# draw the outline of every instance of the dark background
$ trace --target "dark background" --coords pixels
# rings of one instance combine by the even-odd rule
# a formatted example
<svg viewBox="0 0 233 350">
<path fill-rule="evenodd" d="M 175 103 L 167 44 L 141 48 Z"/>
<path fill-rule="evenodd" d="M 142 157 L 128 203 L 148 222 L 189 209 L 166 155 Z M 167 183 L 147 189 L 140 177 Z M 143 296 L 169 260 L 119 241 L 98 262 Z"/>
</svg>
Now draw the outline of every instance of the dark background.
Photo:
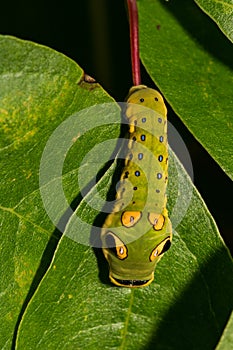
<svg viewBox="0 0 233 350">
<path fill-rule="evenodd" d="M 64 2 L 60 2 L 53 0 L 42 0 L 38 3 L 31 0 L 10 0 L 1 4 L 0 21 L 0 34 L 6 34 L 33 41 L 50 47 L 68 56 L 78 63 L 87 73 L 93 77 L 118 101 L 123 101 L 132 83 L 131 74 L 129 43 L 129 33 L 127 15 L 124 0 L 68 0 Z M 187 146 L 191 156 L 194 169 L 194 182 L 215 219 L 221 233 L 227 245 L 233 254 L 232 211 L 233 186 L 232 182 L 182 124 L 173 112 L 169 109 L 169 119 L 180 133 Z M 154 86 L 144 70 L 142 80 L 146 85 Z"/>
</svg>

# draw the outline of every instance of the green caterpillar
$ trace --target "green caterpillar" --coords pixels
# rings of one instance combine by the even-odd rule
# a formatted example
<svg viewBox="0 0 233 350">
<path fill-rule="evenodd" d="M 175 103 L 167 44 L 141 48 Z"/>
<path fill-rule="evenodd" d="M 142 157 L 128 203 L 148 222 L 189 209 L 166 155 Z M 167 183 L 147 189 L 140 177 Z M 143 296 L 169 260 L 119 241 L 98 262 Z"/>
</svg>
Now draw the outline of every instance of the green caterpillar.
<svg viewBox="0 0 233 350">
<path fill-rule="evenodd" d="M 109 278 L 116 286 L 133 287 L 140 287 L 149 285 L 154 280 L 154 269 L 164 252 L 168 250 L 171 244 L 172 230 L 166 207 L 166 192 L 168 168 L 167 123 L 167 111 L 162 97 L 158 91 L 140 85 L 131 87 L 127 101 L 126 116 L 129 125 L 129 129 L 125 151 L 125 164 L 122 170 L 119 186 L 117 190 L 115 205 L 112 212 L 107 217 L 101 230 L 102 250 L 109 264 Z"/>
</svg>

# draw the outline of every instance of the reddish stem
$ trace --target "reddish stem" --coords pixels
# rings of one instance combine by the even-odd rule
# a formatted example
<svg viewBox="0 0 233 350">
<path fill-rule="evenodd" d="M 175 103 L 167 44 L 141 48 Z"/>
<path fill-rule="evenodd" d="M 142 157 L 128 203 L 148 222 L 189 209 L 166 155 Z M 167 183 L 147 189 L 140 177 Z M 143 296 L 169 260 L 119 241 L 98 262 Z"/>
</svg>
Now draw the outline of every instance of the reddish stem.
<svg viewBox="0 0 233 350">
<path fill-rule="evenodd" d="M 136 85 L 140 85 L 141 83 L 140 63 L 139 50 L 139 44 L 138 23 L 138 12 L 137 7 L 136 0 L 127 0 L 128 9 L 129 15 L 130 37 L 131 56 L 132 72 L 132 76 L 133 84 Z"/>
</svg>

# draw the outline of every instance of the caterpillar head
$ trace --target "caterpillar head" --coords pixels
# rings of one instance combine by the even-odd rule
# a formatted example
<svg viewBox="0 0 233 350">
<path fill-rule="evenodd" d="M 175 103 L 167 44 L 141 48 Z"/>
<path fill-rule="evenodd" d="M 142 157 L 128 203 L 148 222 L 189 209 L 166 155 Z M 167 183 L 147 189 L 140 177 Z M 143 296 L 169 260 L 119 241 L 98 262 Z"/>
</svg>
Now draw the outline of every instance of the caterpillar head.
<svg viewBox="0 0 233 350">
<path fill-rule="evenodd" d="M 171 226 L 170 221 L 167 217 L 164 222 L 163 227 L 160 232 L 152 228 L 146 233 L 141 238 L 127 244 L 127 232 L 121 235 L 119 232 L 115 231 L 106 230 L 102 237 L 104 244 L 103 252 L 109 264 L 109 275 L 111 282 L 118 286 L 131 287 L 131 288 L 148 286 L 153 281 L 154 277 L 154 270 L 156 265 L 166 251 L 170 248 L 171 242 Z M 132 235 L 134 232 L 130 231 Z"/>
</svg>

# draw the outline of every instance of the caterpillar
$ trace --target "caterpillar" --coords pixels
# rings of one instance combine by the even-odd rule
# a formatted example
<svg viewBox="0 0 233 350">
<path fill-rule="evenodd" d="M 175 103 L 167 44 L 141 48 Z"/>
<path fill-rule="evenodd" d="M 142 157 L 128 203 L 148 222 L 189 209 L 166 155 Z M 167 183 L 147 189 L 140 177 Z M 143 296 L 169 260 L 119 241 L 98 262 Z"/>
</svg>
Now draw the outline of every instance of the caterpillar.
<svg viewBox="0 0 233 350">
<path fill-rule="evenodd" d="M 172 228 L 166 207 L 166 192 L 168 168 L 167 121 L 167 110 L 163 98 L 159 92 L 144 85 L 139 85 L 131 88 L 129 92 L 125 114 L 129 127 L 124 149 L 125 153 L 124 164 L 121 174 L 115 202 L 112 212 L 107 216 L 101 230 L 102 249 L 109 266 L 109 277 L 111 282 L 117 286 L 130 287 L 143 287 L 148 285 L 153 281 L 155 266 L 171 245 L 172 233 Z"/>
</svg>

